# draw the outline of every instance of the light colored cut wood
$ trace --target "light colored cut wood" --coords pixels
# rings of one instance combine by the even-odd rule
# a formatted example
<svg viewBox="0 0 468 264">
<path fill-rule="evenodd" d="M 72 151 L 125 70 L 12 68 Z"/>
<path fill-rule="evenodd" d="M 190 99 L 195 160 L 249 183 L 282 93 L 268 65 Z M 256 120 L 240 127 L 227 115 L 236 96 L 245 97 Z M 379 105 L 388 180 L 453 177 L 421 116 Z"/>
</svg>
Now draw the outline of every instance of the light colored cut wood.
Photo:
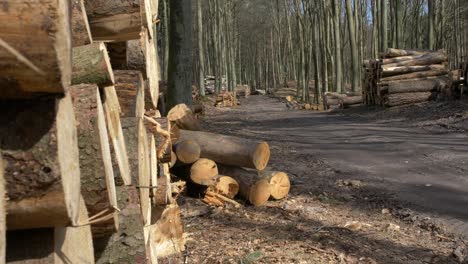
<svg viewBox="0 0 468 264">
<path fill-rule="evenodd" d="M 190 178 L 194 183 L 202 185 L 209 186 L 214 184 L 216 180 L 216 176 L 218 175 L 218 168 L 215 162 L 211 160 L 202 158 L 198 160 L 191 166 L 190 171 Z"/>
<path fill-rule="evenodd" d="M 4 102 L 0 106 L 2 114 L 0 118 L 0 148 L 3 154 L 8 196 L 9 196 L 7 222 L 9 229 L 22 229 L 76 225 L 78 220 L 79 209 L 80 183 L 79 157 L 75 117 L 71 97 L 67 96 L 59 99 L 49 98 L 40 100 Z"/>
<path fill-rule="evenodd" d="M 271 187 L 271 197 L 278 200 L 281 199 L 285 198 L 289 193 L 290 187 L 290 182 L 289 177 L 286 173 L 282 172 L 274 171 L 269 171 L 263 170 L 265 171 L 259 171 L 258 173 L 261 179 L 265 179 L 270 183 Z"/>
<path fill-rule="evenodd" d="M 32 97 L 31 93 L 64 93 L 70 84 L 71 78 L 71 26 L 70 1 L 64 0 L 44 0 L 39 5 L 36 1 L 27 0 L 23 1 L 9 1 L 2 4 L 3 8 L 0 8 L 0 87 L 0 98 Z"/>
<path fill-rule="evenodd" d="M 195 118 L 191 109 L 184 104 L 180 104 L 175 106 L 168 112 L 167 117 L 173 124 L 173 126 L 177 126 L 178 128 L 188 130 L 197 131 L 201 130 L 201 128 L 198 120 Z"/>
<path fill-rule="evenodd" d="M 114 76 L 112 68 L 105 44 L 102 42 L 95 42 L 95 43 L 88 45 L 73 48 L 73 58 L 72 81 L 72 85 L 81 84 L 96 84 L 102 86 L 114 85 Z"/>
</svg>

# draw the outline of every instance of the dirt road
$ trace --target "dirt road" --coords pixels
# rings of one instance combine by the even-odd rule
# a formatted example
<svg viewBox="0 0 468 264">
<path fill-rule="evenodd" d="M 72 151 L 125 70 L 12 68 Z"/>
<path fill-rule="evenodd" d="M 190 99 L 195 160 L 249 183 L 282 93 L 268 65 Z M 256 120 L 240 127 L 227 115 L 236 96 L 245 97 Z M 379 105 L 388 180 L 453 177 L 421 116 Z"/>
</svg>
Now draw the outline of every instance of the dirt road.
<svg viewBox="0 0 468 264">
<path fill-rule="evenodd" d="M 272 156 L 270 166 L 274 169 L 289 172 L 293 184 L 290 197 L 286 201 L 272 202 L 265 208 L 217 209 L 202 217 L 190 218 L 187 230 L 193 239 L 189 244 L 185 258 L 190 263 L 252 262 L 271 263 L 457 263 L 452 255 L 453 250 L 460 247 L 458 236 L 468 236 L 468 135 L 464 133 L 436 132 L 411 126 L 400 121 L 381 119 L 376 122 L 360 115 L 289 110 L 276 99 L 259 95 L 242 101 L 241 107 L 230 109 L 211 109 L 205 119 L 207 130 L 269 141 L 271 145 Z"/>
</svg>

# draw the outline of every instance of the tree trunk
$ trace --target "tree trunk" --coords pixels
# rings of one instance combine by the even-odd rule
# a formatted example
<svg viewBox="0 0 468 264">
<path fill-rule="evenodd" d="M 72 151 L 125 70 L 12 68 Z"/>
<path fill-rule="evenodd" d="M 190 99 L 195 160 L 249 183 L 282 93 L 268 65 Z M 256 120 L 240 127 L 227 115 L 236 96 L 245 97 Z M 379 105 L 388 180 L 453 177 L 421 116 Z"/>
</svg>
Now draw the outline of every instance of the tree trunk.
<svg viewBox="0 0 468 264">
<path fill-rule="evenodd" d="M 140 37 L 141 28 L 148 25 L 152 25 L 151 13 L 150 6 L 147 0 L 118 1 L 110 0 L 96 0 L 92 1 L 85 1 L 85 6 L 91 31 L 94 41 L 104 41 L 108 42 L 113 41 L 123 41 L 135 39 L 139 39 Z"/>
<path fill-rule="evenodd" d="M 95 85 L 77 85 L 70 88 L 70 92 L 74 106 L 77 121 L 78 143 L 80 150 L 81 192 L 85 201 L 89 213 L 94 216 L 104 211 L 108 210 L 114 216 L 107 221 L 92 226 L 93 236 L 95 237 L 114 232 L 118 227 L 118 222 L 117 201 L 110 149 L 104 113 L 98 87 Z"/>
<path fill-rule="evenodd" d="M 7 184 L 7 192 L 9 197 L 7 221 L 9 230 L 74 225 L 78 223 L 80 188 L 79 158 L 74 111 L 70 96 L 60 99 L 50 98 L 32 101 L 9 101 L 1 103 L 0 132 L 0 147 L 2 151 L 5 164 L 5 176 Z"/>
<path fill-rule="evenodd" d="M 419 79 L 413 80 L 393 81 L 380 84 L 379 89 L 380 93 L 386 93 L 390 94 L 399 93 L 424 92 L 438 91 L 439 90 L 447 85 L 448 85 L 449 81 L 447 77 L 442 77 L 442 78 L 423 80 Z"/>
<path fill-rule="evenodd" d="M 83 226 L 71 227 L 60 227 L 45 229 L 35 229 L 15 231 L 8 231 L 7 238 L 8 249 L 6 257 L 6 263 L 43 264 L 61 264 L 76 263 L 91 264 L 95 263 L 93 244 L 90 225 L 87 225 L 89 217 L 83 199 L 79 197 L 80 209 L 78 222 Z"/>
<path fill-rule="evenodd" d="M 218 172 L 218 168 L 215 162 L 211 160 L 203 158 L 198 160 L 190 167 L 190 177 L 191 181 L 197 184 L 207 186 L 213 185 L 216 179 L 214 178 L 219 174 Z"/>
<path fill-rule="evenodd" d="M 170 42 L 168 80 L 168 90 L 167 99 L 168 109 L 170 109 L 178 104 L 183 103 L 190 107 L 192 104 L 192 48 L 192 15 L 191 10 L 192 0 L 182 0 L 178 1 L 170 1 Z"/>
<path fill-rule="evenodd" d="M 191 140 L 186 140 L 178 142 L 175 146 L 175 153 L 179 161 L 184 164 L 191 164 L 195 162 L 200 158 L 201 150 L 200 146 L 195 141 Z"/>
<path fill-rule="evenodd" d="M 264 171 L 259 171 L 258 173 L 261 179 L 265 179 L 266 180 L 270 183 L 271 187 L 271 196 L 275 199 L 279 200 L 285 198 L 289 193 L 290 187 L 290 183 L 289 176 L 285 173 L 283 172 L 271 171 L 262 170 Z"/>
<path fill-rule="evenodd" d="M 258 175 L 254 172 L 248 171 L 244 169 L 235 167 L 225 166 L 220 166 L 219 171 L 221 175 L 225 175 L 234 178 L 238 182 L 239 186 L 239 194 L 245 199 L 255 206 L 260 206 L 266 203 L 270 196 L 272 188 L 268 180 L 264 179 L 259 179 Z"/>
<path fill-rule="evenodd" d="M 200 124 L 198 120 L 196 119 L 191 110 L 187 105 L 183 104 L 179 104 L 170 109 L 170 110 L 167 115 L 167 117 L 172 124 L 173 127 L 177 126 L 177 127 L 181 129 L 197 131 L 201 130 Z"/>
<path fill-rule="evenodd" d="M 385 65 L 381 67 L 382 69 L 382 76 L 385 77 L 403 74 L 415 73 L 417 72 L 438 71 L 446 71 L 446 67 L 444 65 L 438 64 L 428 65 L 406 66 L 394 66 L 394 64 L 389 64 L 391 65 Z"/>
<path fill-rule="evenodd" d="M 387 22 L 388 16 L 387 5 L 387 1 L 385 0 L 380 0 L 381 2 L 381 29 L 380 27 L 381 33 L 381 50 L 383 51 L 387 50 L 388 44 L 388 26 Z"/>
<path fill-rule="evenodd" d="M 48 0 L 40 2 L 28 0 L 4 3 L 5 8 L 0 9 L 0 24 L 2 28 L 0 35 L 0 88 L 0 98 L 32 97 L 32 93 L 64 93 L 70 84 L 71 76 L 71 36 L 70 23 L 71 19 L 70 8 L 70 1 L 62 0 L 54 1 Z"/>
<path fill-rule="evenodd" d="M 92 44 L 73 48 L 73 57 L 72 80 L 72 85 L 81 84 L 95 84 L 103 86 L 114 85 L 114 76 L 112 68 L 105 44 L 102 42 L 96 42 Z"/>
<path fill-rule="evenodd" d="M 72 36 L 72 46 L 75 47 L 87 45 L 91 44 L 93 42 L 85 9 L 84 4 L 84 0 L 72 0 L 72 16 L 71 20 Z"/>
<path fill-rule="evenodd" d="M 428 0 L 428 49 L 430 50 L 434 50 L 434 30 L 435 22 L 434 5 L 434 1 L 432 0 Z"/>
<path fill-rule="evenodd" d="M 198 29 L 197 27 L 198 46 L 198 50 L 199 72 L 199 86 L 200 96 L 204 97 L 205 95 L 205 84 L 204 80 L 205 76 L 205 64 L 204 66 L 205 61 L 204 57 L 203 40 L 203 25 L 202 8 L 201 1 L 203 0 L 197 0 L 197 23 Z"/>
<path fill-rule="evenodd" d="M 436 77 L 440 76 L 445 75 L 448 73 L 448 69 L 435 69 L 433 70 L 421 71 L 410 73 L 403 74 L 389 77 L 381 78 L 380 80 L 381 82 L 392 81 L 402 80 L 411 79 L 431 77 Z"/>
<path fill-rule="evenodd" d="M 257 169 L 262 171 L 268 163 L 270 156 L 270 149 L 268 143 L 255 141 L 231 136 L 222 135 L 206 132 L 181 130 L 180 140 L 193 140 L 198 143 L 201 148 L 201 157 L 210 159 L 216 162 L 223 164 Z"/>
<path fill-rule="evenodd" d="M 405 105 L 410 104 L 425 102 L 430 100 L 434 98 L 432 93 L 430 92 L 415 92 L 413 93 L 400 93 L 390 94 L 384 98 L 384 105 L 388 107 Z"/>
</svg>

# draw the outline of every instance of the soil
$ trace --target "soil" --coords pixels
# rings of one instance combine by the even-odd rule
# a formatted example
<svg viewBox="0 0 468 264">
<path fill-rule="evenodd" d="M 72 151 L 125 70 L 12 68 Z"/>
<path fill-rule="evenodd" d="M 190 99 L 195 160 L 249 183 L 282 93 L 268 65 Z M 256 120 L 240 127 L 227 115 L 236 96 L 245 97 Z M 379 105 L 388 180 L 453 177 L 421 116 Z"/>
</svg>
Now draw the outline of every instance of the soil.
<svg viewBox="0 0 468 264">
<path fill-rule="evenodd" d="M 254 207 L 244 202 L 243 208 L 235 208 L 229 205 L 223 208 L 210 207 L 196 200 L 181 196 L 180 202 L 184 216 L 185 230 L 188 236 L 187 249 L 183 254 L 163 260 L 162 263 L 461 263 L 466 256 L 467 244 L 457 232 L 450 232 L 432 220 L 447 217 L 459 220 L 465 224 L 468 217 L 466 210 L 468 166 L 466 160 L 467 140 L 466 127 L 468 115 L 466 102 L 442 103 L 393 109 L 377 109 L 357 108 L 330 113 L 314 113 L 310 111 L 288 110 L 281 101 L 263 96 L 252 96 L 241 101 L 243 105 L 233 108 L 208 108 L 203 118 L 205 130 L 266 141 L 270 144 L 272 154 L 269 165 L 272 169 L 287 172 L 292 182 L 290 195 L 284 200 L 268 202 L 266 206 Z M 435 192 L 454 193 L 452 189 L 444 185 L 447 180 L 441 180 L 425 170 L 429 158 L 431 166 L 441 169 L 441 161 L 448 163 L 450 168 L 442 167 L 460 189 L 450 201 L 431 201 L 429 197 L 439 200 Z M 430 141 L 441 141 L 435 150 L 417 140 L 422 137 Z M 429 192 L 423 188 L 442 187 Z M 458 140 L 445 142 L 446 138 Z M 429 153 L 445 153 L 434 156 Z M 454 147 L 446 149 L 444 144 Z M 415 179 L 409 183 L 406 178 Z"/>
</svg>

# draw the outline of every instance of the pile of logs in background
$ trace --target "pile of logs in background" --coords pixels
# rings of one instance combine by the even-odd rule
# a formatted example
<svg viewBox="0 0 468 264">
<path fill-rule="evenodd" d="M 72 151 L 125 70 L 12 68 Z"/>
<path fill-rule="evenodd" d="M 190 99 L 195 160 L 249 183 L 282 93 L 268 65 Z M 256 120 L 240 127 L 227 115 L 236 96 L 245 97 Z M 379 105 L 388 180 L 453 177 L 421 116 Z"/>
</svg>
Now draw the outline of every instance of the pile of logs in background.
<svg viewBox="0 0 468 264">
<path fill-rule="evenodd" d="M 389 107 L 419 103 L 436 99 L 440 95 L 447 96 L 451 96 L 451 83 L 448 77 L 447 56 L 443 50 L 437 51 L 426 51 L 404 50 L 389 48 L 382 58 L 364 61 L 364 65 L 365 70 L 363 88 L 363 101 L 368 105 L 378 105 Z"/>
<path fill-rule="evenodd" d="M 157 258 L 183 250 L 185 240 L 180 219 L 180 211 L 172 196 L 169 171 L 170 160 L 160 151 L 171 137 L 168 118 L 161 118 L 157 108 L 159 95 L 159 74 L 154 25 L 157 20 L 158 0 L 119 1 L 103 0 L 8 1 L 0 11 L 0 138 L 0 194 L 6 199 L 0 199 L 0 262 L 15 263 L 157 263 Z M 162 198 L 155 202 L 157 194 Z"/>
</svg>

